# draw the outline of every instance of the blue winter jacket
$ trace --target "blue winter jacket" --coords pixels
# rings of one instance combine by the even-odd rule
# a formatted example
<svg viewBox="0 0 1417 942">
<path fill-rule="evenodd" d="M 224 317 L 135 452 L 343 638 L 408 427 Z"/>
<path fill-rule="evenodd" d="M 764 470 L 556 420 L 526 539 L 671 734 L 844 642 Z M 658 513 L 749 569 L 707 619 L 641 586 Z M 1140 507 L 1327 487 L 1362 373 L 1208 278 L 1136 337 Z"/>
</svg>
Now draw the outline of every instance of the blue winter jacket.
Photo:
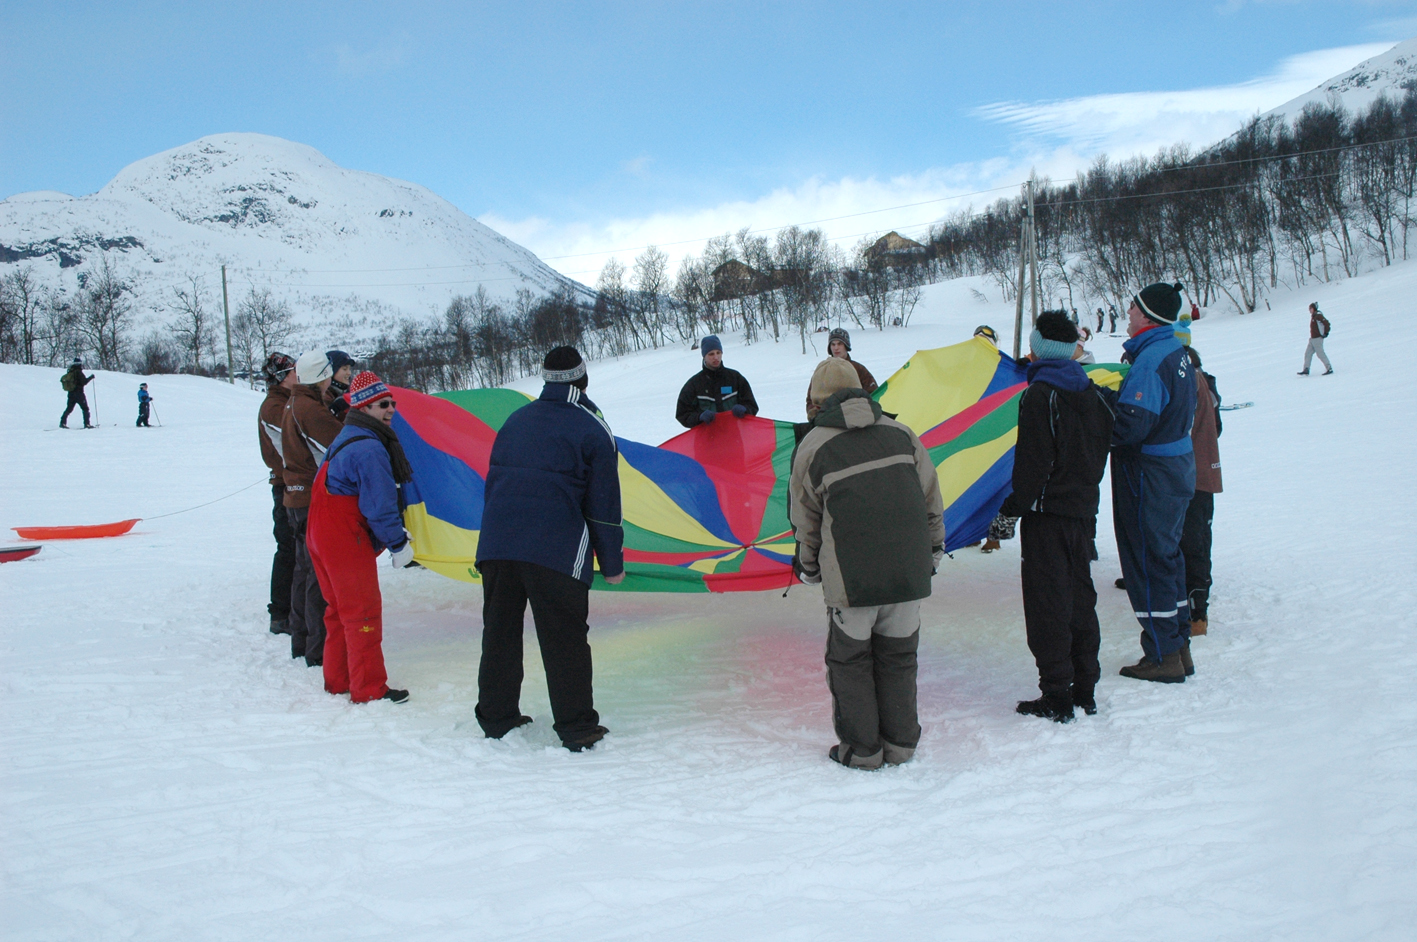
<svg viewBox="0 0 1417 942">
<path fill-rule="evenodd" d="M 142 404 L 148 403 L 152 398 L 148 391 L 140 388 L 137 394 L 139 403 Z"/>
<path fill-rule="evenodd" d="M 1131 366 L 1119 390 L 1112 442 L 1114 450 L 1125 456 L 1138 454 L 1155 457 L 1173 457 L 1192 454 L 1190 433 L 1196 407 L 1197 390 L 1190 363 L 1183 347 L 1172 329 L 1158 326 L 1128 339 L 1123 346 L 1131 358 Z"/>
<path fill-rule="evenodd" d="M 513 560 L 538 564 L 572 576 L 590 585 L 593 578 L 592 550 L 603 575 L 614 576 L 623 572 L 623 537 L 618 469 L 618 451 L 614 437 L 593 403 L 573 384 L 547 383 L 537 399 L 511 414 L 498 432 L 490 456 L 477 558 L 479 564 L 485 560 Z"/>
<path fill-rule="evenodd" d="M 368 429 L 345 425 L 335 438 L 326 453 L 326 487 L 332 495 L 357 496 L 359 509 L 376 541 L 375 551 L 385 546 L 395 550 L 400 549 L 407 539 L 402 517 L 403 501 L 401 490 L 395 482 L 388 452 L 377 436 Z"/>
</svg>

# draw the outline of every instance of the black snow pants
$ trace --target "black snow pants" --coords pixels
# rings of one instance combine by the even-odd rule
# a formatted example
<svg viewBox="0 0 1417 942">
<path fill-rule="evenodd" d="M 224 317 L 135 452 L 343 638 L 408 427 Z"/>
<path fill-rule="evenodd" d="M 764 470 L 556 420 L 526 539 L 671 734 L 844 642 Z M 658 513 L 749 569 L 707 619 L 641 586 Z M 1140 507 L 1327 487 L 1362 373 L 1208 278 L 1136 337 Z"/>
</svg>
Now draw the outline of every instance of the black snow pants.
<svg viewBox="0 0 1417 942">
<path fill-rule="evenodd" d="M 308 666 L 323 664 L 323 650 L 325 635 L 324 617 L 326 605 L 309 553 L 306 540 L 306 530 L 309 508 L 286 508 L 294 539 L 295 555 L 291 586 L 289 621 L 293 657 L 304 657 Z"/>
<path fill-rule="evenodd" d="M 1187 596 L 1190 606 L 1190 618 L 1194 620 L 1206 620 L 1208 616 L 1208 604 L 1209 592 L 1212 582 L 1211 571 L 1212 525 L 1214 509 L 1214 494 L 1197 490 L 1191 500 L 1186 511 L 1181 540 L 1181 549 L 1185 560 Z"/>
<path fill-rule="evenodd" d="M 140 402 L 138 408 L 138 414 L 135 426 L 140 427 L 149 427 L 150 404 L 146 402 Z"/>
<path fill-rule="evenodd" d="M 489 738 L 499 738 L 518 725 L 521 715 L 519 700 L 523 678 L 523 637 L 526 606 L 530 603 L 547 684 L 555 731 L 563 742 L 573 742 L 594 732 L 600 721 L 593 704 L 591 647 L 588 642 L 588 586 L 574 577 L 533 563 L 507 560 L 483 560 L 479 565 L 483 590 L 483 621 L 482 654 L 478 677 L 479 697 L 475 712 L 478 723 Z"/>
<path fill-rule="evenodd" d="M 1098 658 L 1100 635 L 1096 609 L 1096 594 L 1090 573 L 1094 521 L 1032 512 L 1022 518 L 1021 550 L 1022 554 L 1021 577 L 1027 641 L 1038 668 L 1040 690 L 1045 694 L 1067 694 L 1071 688 L 1091 693 L 1101 673 Z"/>
<path fill-rule="evenodd" d="M 291 611 L 291 590 L 296 554 L 295 538 L 286 509 L 283 505 L 284 485 L 277 483 L 272 485 L 273 503 L 273 533 L 276 543 L 276 549 L 273 559 L 270 583 L 270 600 L 268 604 L 268 614 L 273 619 L 288 619 Z"/>
<path fill-rule="evenodd" d="M 913 751 L 921 736 L 917 707 L 917 681 L 920 616 L 920 601 L 878 606 L 828 609 L 829 630 L 826 654 L 827 677 L 833 703 L 833 724 L 841 745 L 849 746 L 858 757 L 879 755 L 886 744 Z"/>
<path fill-rule="evenodd" d="M 84 391 L 80 389 L 69 393 L 67 405 L 61 417 L 61 425 L 66 424 L 69 417 L 76 406 L 81 410 L 85 426 L 91 425 L 89 408 Z"/>
</svg>

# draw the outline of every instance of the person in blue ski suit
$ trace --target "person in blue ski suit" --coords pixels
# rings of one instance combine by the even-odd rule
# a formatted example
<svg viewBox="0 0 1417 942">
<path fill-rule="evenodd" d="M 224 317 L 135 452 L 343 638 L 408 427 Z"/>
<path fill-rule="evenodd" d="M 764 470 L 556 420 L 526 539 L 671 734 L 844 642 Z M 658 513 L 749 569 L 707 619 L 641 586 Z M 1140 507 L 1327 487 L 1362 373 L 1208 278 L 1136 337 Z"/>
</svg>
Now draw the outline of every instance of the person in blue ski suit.
<svg viewBox="0 0 1417 942">
<path fill-rule="evenodd" d="M 135 425 L 138 427 L 150 427 L 149 423 L 150 405 L 153 398 L 148 391 L 147 387 L 147 383 L 141 383 L 137 394 L 138 402 L 138 415 Z"/>
<path fill-rule="evenodd" d="M 1131 367 L 1119 390 L 1112 442 L 1111 469 L 1114 522 L 1125 587 L 1141 627 L 1142 660 L 1121 670 L 1123 676 L 1168 683 L 1183 683 L 1189 671 L 1189 620 L 1184 560 L 1180 545 L 1185 514 L 1195 489 L 1195 467 L 1191 436 L 1197 393 L 1191 363 L 1174 331 L 1182 305 L 1182 285 L 1160 283 L 1149 286 L 1134 296 L 1128 311 L 1128 339 L 1123 346 Z"/>
</svg>

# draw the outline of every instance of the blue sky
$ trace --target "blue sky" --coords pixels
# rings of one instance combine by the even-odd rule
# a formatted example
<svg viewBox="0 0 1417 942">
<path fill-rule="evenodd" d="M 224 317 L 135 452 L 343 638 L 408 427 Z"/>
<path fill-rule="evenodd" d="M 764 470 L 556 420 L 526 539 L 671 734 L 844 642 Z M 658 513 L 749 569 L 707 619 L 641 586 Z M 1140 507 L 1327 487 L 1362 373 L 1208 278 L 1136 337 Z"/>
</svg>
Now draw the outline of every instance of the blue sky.
<svg viewBox="0 0 1417 942">
<path fill-rule="evenodd" d="M 127 163 L 213 132 L 253 130 L 313 145 L 339 164 L 418 182 L 546 256 L 673 241 L 747 225 L 778 225 L 909 202 L 1016 178 L 1024 162 L 1059 171 L 1105 147 L 1151 149 L 1159 139 L 1210 133 L 1203 122 L 1146 129 L 1126 113 L 1101 128 L 1064 115 L 1041 137 L 1019 116 L 1052 101 L 1122 94 L 1144 111 L 1149 93 L 1205 88 L 1219 90 L 1200 111 L 1254 113 L 1257 101 L 1341 71 L 1359 60 L 1312 58 L 1317 51 L 1392 43 L 1417 33 L 1417 4 L 1409 2 L 1051 3 L 613 3 L 359 4 L 19 3 L 0 1 L 0 197 L 37 188 L 92 193 Z M 919 223 L 933 209 L 868 219 L 861 229 Z M 558 264 L 576 272 L 604 258 Z M 988 107 L 1012 102 L 1011 120 Z"/>
</svg>

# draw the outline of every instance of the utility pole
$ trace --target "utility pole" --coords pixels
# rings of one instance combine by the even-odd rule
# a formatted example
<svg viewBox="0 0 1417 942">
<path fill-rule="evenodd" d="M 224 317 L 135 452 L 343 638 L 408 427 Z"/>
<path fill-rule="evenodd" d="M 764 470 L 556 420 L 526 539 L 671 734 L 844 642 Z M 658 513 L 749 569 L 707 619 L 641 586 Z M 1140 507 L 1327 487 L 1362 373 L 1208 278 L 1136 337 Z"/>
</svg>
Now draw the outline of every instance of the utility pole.
<svg viewBox="0 0 1417 942">
<path fill-rule="evenodd" d="M 1026 190 L 1019 248 L 1019 272 L 1017 286 L 1016 314 L 1013 349 L 1013 356 L 1017 361 L 1021 354 L 1022 329 L 1024 305 L 1024 293 L 1027 288 L 1031 301 L 1031 316 L 1030 325 L 1036 324 L 1038 314 L 1040 286 L 1034 212 L 1034 179 L 1031 175 L 1025 186 Z"/>
<path fill-rule="evenodd" d="M 226 271 L 226 265 L 221 265 L 221 271 L 226 342 L 228 373 L 228 382 L 234 385 L 234 375 L 228 295 Z"/>
</svg>

